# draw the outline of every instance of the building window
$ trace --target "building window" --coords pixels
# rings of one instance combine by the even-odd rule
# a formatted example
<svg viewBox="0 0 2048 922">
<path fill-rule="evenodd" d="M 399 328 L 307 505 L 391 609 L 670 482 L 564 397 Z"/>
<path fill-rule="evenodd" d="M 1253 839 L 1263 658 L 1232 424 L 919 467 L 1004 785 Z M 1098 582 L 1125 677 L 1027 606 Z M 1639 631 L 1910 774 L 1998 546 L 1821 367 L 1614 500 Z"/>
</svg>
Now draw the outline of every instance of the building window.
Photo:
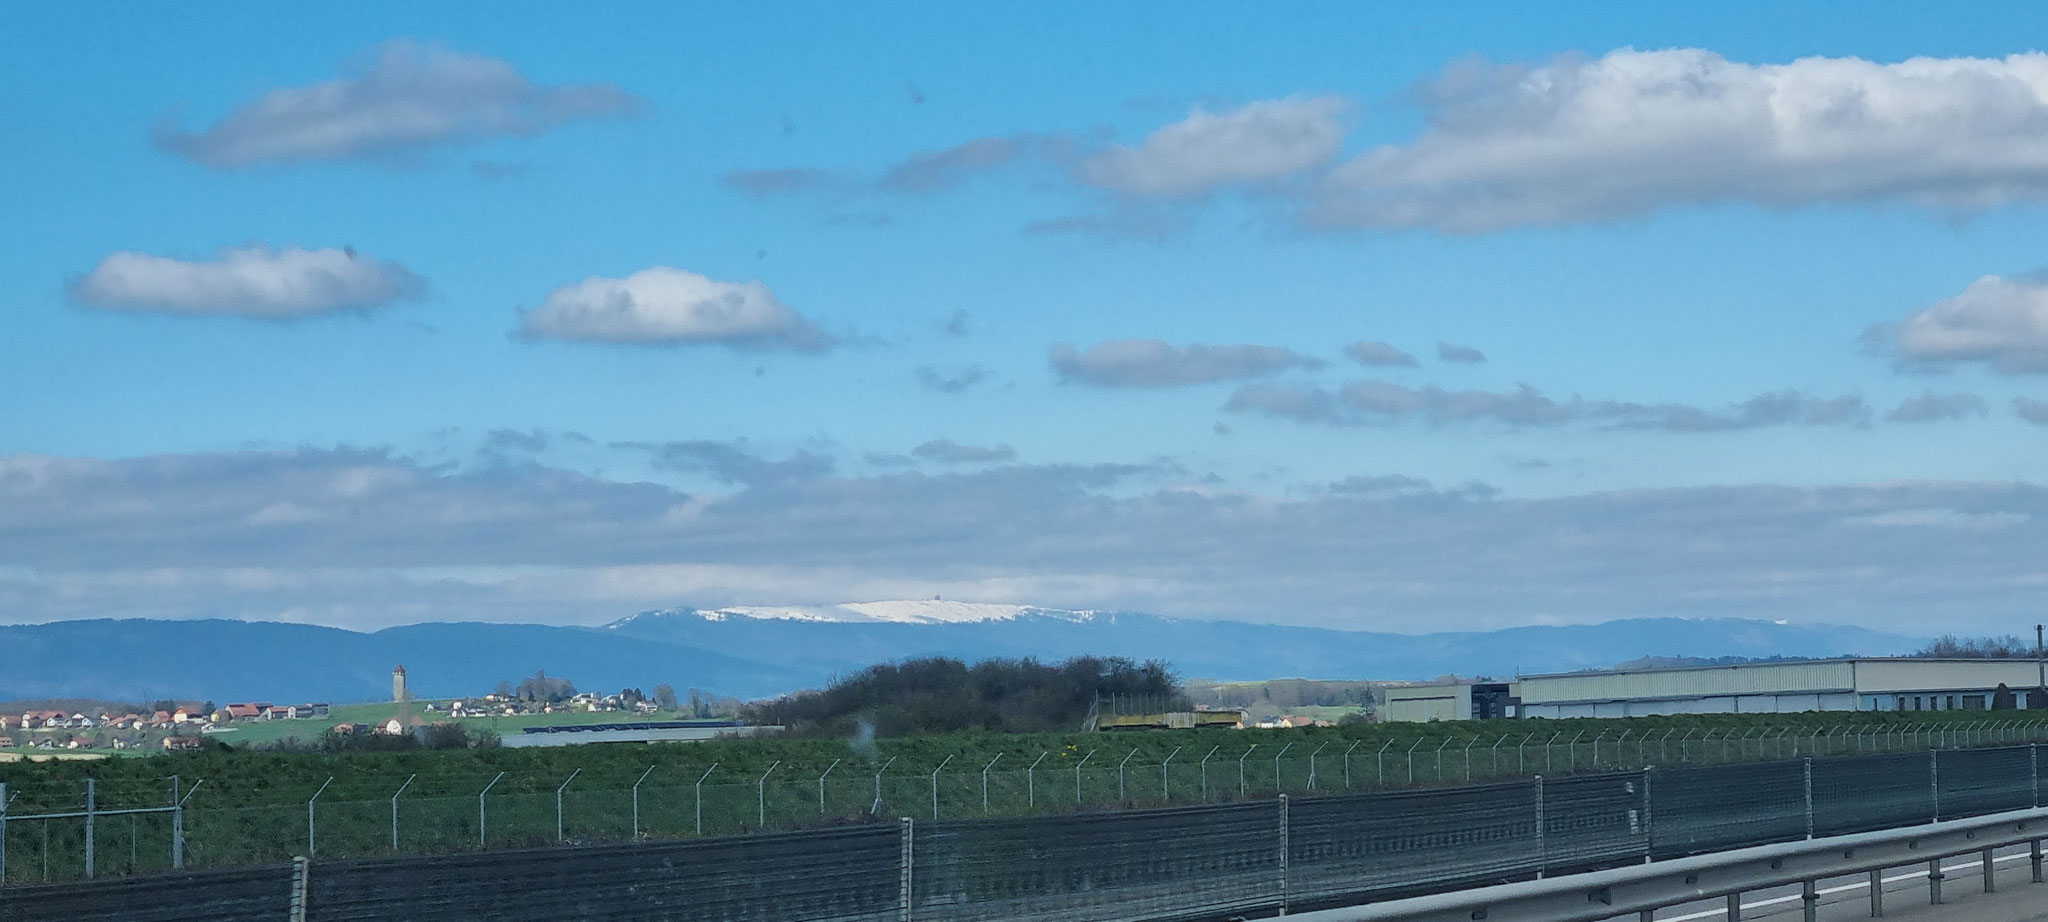
<svg viewBox="0 0 2048 922">
<path fill-rule="evenodd" d="M 1949 695 L 1947 698 L 1946 709 L 1953 710 L 1957 708 L 1957 697 L 1953 695 Z"/>
<path fill-rule="evenodd" d="M 1924 696 L 1915 696 L 1913 700 L 1914 705 L 1913 709 L 1917 711 L 1925 709 L 1925 700 Z"/>
<path fill-rule="evenodd" d="M 1896 699 L 1896 710 L 1902 711 L 1907 709 L 1907 699 L 1902 696 Z"/>
<path fill-rule="evenodd" d="M 1964 695 L 1962 698 L 1962 709 L 1969 710 L 1981 710 L 1985 709 L 1986 703 L 1986 696 L 1982 695 Z"/>
</svg>

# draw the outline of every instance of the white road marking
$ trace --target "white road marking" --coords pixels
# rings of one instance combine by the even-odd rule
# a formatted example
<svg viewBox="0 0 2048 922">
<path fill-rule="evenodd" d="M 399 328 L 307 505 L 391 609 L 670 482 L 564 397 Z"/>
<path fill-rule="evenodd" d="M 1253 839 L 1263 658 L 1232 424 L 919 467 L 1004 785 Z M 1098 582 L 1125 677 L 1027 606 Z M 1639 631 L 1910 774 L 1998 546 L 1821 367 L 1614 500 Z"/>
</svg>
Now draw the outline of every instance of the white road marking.
<svg viewBox="0 0 2048 922">
<path fill-rule="evenodd" d="M 1756 908 L 1797 901 L 1803 898 L 1798 893 L 1741 903 L 1743 909 Z M 1692 920 L 1726 917 L 1726 908 L 1691 913 L 1666 919 L 1660 922 L 1688 922 Z M 1867 889 L 1869 884 L 1867 880 L 1854 883 L 1817 889 L 1817 895 L 1826 895 Z M 1888 883 L 1923 878 L 1928 874 L 1925 868 L 1882 878 L 1882 883 Z M 1942 866 L 1944 872 L 1981 868 L 1981 859 L 1974 859 L 1961 864 Z M 2031 856 L 2027 854 L 2016 854 L 1993 858 L 1994 864 L 2026 859 Z"/>
</svg>

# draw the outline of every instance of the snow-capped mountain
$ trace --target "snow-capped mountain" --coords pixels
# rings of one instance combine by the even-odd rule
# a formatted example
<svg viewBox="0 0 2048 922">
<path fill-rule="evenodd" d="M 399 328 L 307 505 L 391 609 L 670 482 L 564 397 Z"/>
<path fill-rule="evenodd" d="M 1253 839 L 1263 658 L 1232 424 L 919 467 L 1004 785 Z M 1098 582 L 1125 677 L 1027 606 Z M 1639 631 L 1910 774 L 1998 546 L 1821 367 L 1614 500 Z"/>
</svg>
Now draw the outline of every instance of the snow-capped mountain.
<svg viewBox="0 0 2048 922">
<path fill-rule="evenodd" d="M 931 599 L 927 600 L 894 600 L 848 603 L 825 606 L 735 606 L 713 609 L 680 608 L 639 613 L 608 625 L 608 629 L 621 629 L 641 619 L 655 619 L 693 616 L 708 621 L 744 619 L 846 623 L 935 624 L 970 624 L 1041 618 L 1072 622 L 1090 622 L 1101 613 L 1091 610 L 1072 610 L 997 603 L 984 603 Z"/>
</svg>

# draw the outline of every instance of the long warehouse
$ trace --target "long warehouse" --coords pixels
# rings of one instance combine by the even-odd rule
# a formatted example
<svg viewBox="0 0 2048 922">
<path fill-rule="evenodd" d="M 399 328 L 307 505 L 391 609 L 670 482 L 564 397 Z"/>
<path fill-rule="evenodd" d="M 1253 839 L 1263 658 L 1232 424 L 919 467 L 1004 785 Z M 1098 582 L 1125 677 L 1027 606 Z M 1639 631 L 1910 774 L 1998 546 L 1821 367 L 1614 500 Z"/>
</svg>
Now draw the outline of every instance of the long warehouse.
<svg viewBox="0 0 2048 922">
<path fill-rule="evenodd" d="M 1409 722 L 1517 717 L 1619 717 L 1703 713 L 1789 713 L 1815 711 L 1975 710 L 2009 707 L 2027 709 L 2048 708 L 2043 662 L 2027 659 L 1854 658 L 1832 660 L 1529 675 L 1507 683 L 1475 682 L 1386 687 L 1384 720 Z"/>
</svg>

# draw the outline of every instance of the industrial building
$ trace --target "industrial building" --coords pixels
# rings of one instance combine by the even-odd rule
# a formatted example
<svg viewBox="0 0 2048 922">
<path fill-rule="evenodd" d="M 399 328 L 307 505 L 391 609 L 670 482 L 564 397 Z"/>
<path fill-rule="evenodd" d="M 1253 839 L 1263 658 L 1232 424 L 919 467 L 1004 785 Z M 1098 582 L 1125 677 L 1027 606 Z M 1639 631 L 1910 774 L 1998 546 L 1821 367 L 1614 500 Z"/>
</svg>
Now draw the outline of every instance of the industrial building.
<svg viewBox="0 0 2048 922">
<path fill-rule="evenodd" d="M 1470 682 L 1386 687 L 1382 720 L 1406 722 L 1523 717 L 1541 718 L 1618 717 L 1703 713 L 1788 713 L 1819 711 L 1983 710 L 2002 707 L 2048 709 L 2042 661 L 1997 659 L 1856 658 L 1833 660 L 1525 675 L 1512 682 Z"/>
</svg>

